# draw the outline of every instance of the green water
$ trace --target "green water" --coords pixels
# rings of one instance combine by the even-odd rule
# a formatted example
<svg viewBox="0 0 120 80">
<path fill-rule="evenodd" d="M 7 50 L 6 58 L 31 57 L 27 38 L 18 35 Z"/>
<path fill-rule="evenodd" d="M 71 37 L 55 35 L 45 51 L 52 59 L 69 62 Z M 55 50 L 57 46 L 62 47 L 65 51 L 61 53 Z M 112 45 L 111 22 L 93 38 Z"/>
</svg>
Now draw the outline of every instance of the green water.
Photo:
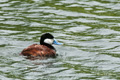
<svg viewBox="0 0 120 80">
<path fill-rule="evenodd" d="M 120 78 L 120 0 L 1 0 L 0 3 L 0 80 L 119 80 Z M 46 60 L 36 60 L 32 61 L 24 58 L 18 54 L 26 47 L 30 45 L 35 43 L 39 44 L 39 38 L 41 34 L 46 32 L 49 32 L 54 35 L 56 39 L 61 42 L 65 44 L 61 46 L 53 46 L 56 48 L 59 55 L 57 58 L 50 58 Z"/>
</svg>

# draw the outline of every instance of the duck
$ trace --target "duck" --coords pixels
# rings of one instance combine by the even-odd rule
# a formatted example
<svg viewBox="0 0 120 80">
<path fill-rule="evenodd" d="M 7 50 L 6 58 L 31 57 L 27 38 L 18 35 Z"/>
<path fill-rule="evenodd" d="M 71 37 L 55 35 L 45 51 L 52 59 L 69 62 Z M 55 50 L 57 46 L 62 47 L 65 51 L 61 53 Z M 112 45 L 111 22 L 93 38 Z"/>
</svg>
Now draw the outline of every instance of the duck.
<svg viewBox="0 0 120 80">
<path fill-rule="evenodd" d="M 40 40 L 40 44 L 33 44 L 22 50 L 23 51 L 19 54 L 25 56 L 28 58 L 32 58 L 35 57 L 33 58 L 38 57 L 56 57 L 56 49 L 52 46 L 53 44 L 58 45 L 62 45 L 62 43 L 60 43 L 56 40 L 52 34 L 48 33 L 45 33 L 41 35 Z"/>
</svg>

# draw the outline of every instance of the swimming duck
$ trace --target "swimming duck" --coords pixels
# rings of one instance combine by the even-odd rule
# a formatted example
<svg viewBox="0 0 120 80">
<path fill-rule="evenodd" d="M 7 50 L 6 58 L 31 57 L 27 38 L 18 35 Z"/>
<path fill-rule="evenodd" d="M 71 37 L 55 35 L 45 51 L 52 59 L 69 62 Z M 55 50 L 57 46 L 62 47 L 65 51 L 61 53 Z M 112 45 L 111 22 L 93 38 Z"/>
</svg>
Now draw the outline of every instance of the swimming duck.
<svg viewBox="0 0 120 80">
<path fill-rule="evenodd" d="M 28 57 L 55 57 L 56 55 L 56 49 L 51 45 L 53 44 L 60 45 L 63 43 L 60 43 L 55 40 L 53 35 L 49 33 L 45 33 L 41 36 L 40 40 L 40 44 L 35 44 L 31 45 L 24 49 L 23 50 L 20 54 Z"/>
</svg>

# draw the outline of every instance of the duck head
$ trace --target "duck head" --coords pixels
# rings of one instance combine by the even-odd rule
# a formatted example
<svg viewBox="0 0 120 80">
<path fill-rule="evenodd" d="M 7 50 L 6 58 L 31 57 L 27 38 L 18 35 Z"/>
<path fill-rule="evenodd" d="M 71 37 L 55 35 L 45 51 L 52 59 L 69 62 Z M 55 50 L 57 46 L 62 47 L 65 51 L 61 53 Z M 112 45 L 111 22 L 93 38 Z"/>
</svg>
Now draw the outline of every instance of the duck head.
<svg viewBox="0 0 120 80">
<path fill-rule="evenodd" d="M 42 35 L 40 40 L 40 44 L 43 45 L 47 45 L 45 44 L 52 45 L 53 44 L 58 45 L 62 45 L 62 43 L 60 43 L 55 39 L 53 35 L 49 33 L 46 33 Z"/>
</svg>

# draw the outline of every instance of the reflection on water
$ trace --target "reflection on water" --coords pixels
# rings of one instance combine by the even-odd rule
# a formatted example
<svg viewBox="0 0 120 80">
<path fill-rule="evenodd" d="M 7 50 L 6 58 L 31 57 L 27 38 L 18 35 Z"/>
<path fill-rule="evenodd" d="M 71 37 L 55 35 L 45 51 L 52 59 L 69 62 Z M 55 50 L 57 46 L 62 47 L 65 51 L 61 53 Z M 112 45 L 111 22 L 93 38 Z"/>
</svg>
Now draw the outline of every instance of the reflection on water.
<svg viewBox="0 0 120 80">
<path fill-rule="evenodd" d="M 46 80 L 48 79 L 53 80 L 81 80 L 85 79 L 94 80 L 116 80 L 120 79 L 119 74 L 120 76 L 120 53 L 119 55 L 120 49 L 119 41 L 120 39 L 120 27 L 119 29 L 120 24 L 119 22 L 120 18 L 119 9 L 120 5 L 119 4 L 120 0 L 62 0 L 24 0 L 26 1 L 18 0 L 20 1 L 12 0 L 1 0 L 0 3 L 0 60 L 0 76 L 1 80 L 11 80 L 15 79 L 22 80 L 20 79 L 33 80 L 41 79 Z M 45 60 L 36 60 L 32 61 L 25 58 L 19 55 L 22 50 L 29 45 L 36 43 L 39 44 L 39 38 L 41 34 L 47 32 L 51 32 L 56 38 L 64 44 L 63 46 L 55 46 L 59 55 L 57 58 L 52 58 Z"/>
</svg>

